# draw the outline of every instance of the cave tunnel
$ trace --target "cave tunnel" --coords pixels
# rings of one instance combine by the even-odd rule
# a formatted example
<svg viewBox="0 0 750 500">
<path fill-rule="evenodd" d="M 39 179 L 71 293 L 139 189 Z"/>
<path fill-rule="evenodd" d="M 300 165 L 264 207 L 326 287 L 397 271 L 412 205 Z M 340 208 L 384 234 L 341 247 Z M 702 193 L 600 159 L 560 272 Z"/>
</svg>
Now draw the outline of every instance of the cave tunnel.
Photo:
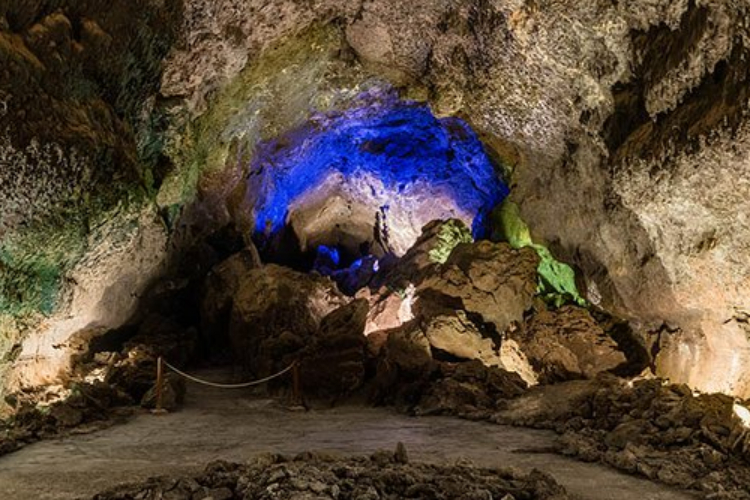
<svg viewBox="0 0 750 500">
<path fill-rule="evenodd" d="M 545 498 L 686 500 L 696 494 L 716 499 L 750 500 L 750 183 L 750 35 L 748 2 L 634 0 L 627 2 L 528 1 L 158 0 L 73 1 L 0 0 L 0 498 L 222 498 Z M 177 472 L 192 476 L 119 486 L 134 479 Z M 499 471 L 496 464 L 516 462 L 545 472 Z M 363 456 L 334 458 L 317 453 L 330 447 Z M 244 463 L 214 462 L 198 477 L 194 468 L 219 457 Z"/>
<path fill-rule="evenodd" d="M 256 220 L 253 239 L 265 261 L 280 262 L 304 269 L 318 258 L 330 271 L 361 264 L 363 258 L 401 257 L 416 241 L 424 225 L 434 220 L 460 219 L 478 240 L 489 235 L 489 214 L 509 193 L 501 177 L 500 166 L 492 164 L 481 142 L 465 121 L 455 117 L 437 119 L 426 104 L 402 101 L 393 95 L 339 113 L 317 116 L 301 127 L 258 145 L 251 162 L 247 194 Z"/>
</svg>

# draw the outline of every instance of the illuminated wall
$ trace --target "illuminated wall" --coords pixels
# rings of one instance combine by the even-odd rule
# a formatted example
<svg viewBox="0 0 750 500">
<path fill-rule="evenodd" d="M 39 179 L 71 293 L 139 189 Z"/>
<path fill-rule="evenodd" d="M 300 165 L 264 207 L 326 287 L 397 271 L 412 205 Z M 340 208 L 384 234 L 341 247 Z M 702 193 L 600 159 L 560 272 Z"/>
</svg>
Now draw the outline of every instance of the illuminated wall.
<svg viewBox="0 0 750 500">
<path fill-rule="evenodd" d="M 391 251 L 402 255 L 417 238 L 423 225 L 434 219 L 460 218 L 472 228 L 476 238 L 484 235 L 486 218 L 490 210 L 507 196 L 509 190 L 500 179 L 477 136 L 465 122 L 455 117 L 437 119 L 426 104 L 400 101 L 394 98 L 382 98 L 350 110 L 316 117 L 302 127 L 258 146 L 251 168 L 249 193 L 254 197 L 256 238 L 262 242 L 271 239 L 288 224 L 293 224 L 304 246 L 335 245 L 343 243 L 331 240 L 331 227 L 348 236 L 351 244 L 372 238 L 373 230 L 386 231 Z"/>
</svg>

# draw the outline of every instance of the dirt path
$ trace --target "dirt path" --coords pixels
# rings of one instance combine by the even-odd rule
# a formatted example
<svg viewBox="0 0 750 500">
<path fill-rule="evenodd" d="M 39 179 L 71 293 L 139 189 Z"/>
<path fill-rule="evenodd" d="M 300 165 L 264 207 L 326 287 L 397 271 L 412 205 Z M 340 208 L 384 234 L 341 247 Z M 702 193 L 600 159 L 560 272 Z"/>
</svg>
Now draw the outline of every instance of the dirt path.
<svg viewBox="0 0 750 500">
<path fill-rule="evenodd" d="M 165 416 L 140 415 L 129 423 L 93 433 L 37 443 L 0 459 L 0 496 L 3 500 L 62 499 L 83 498 L 115 484 L 167 473 L 181 473 L 200 469 L 213 459 L 240 461 L 261 452 L 294 453 L 307 450 L 329 451 L 344 454 L 368 454 L 378 449 L 394 449 L 398 440 L 405 444 L 412 460 L 452 463 L 463 458 L 481 466 L 511 466 L 523 469 L 538 468 L 552 474 L 575 498 L 589 500 L 687 500 L 694 497 L 636 478 L 621 474 L 599 465 L 582 463 L 551 454 L 527 451 L 549 447 L 554 437 L 552 433 L 472 422 L 443 417 L 411 418 L 389 410 L 347 406 L 301 413 L 285 410 L 272 401 L 250 397 L 245 393 L 207 390 L 191 385 L 185 409 Z"/>
</svg>

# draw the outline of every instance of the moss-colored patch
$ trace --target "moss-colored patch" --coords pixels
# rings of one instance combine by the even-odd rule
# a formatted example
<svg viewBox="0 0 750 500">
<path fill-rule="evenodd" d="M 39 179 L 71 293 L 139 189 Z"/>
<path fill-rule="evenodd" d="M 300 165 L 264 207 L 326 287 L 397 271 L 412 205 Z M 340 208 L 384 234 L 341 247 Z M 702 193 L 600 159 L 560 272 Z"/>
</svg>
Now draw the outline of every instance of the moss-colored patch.
<svg viewBox="0 0 750 500">
<path fill-rule="evenodd" d="M 165 180 L 156 200 L 160 206 L 182 204 L 194 198 L 199 180 L 226 168 L 228 161 L 236 162 L 237 155 L 231 152 L 241 151 L 243 157 L 250 155 L 259 141 L 275 138 L 285 131 L 301 125 L 316 112 L 334 109 L 341 103 L 359 94 L 362 76 L 357 69 L 336 59 L 344 36 L 339 28 L 334 26 L 312 27 L 294 37 L 282 41 L 267 50 L 221 90 L 210 103 L 207 112 L 194 122 L 186 123 L 165 146 L 165 151 L 177 167 Z"/>
<path fill-rule="evenodd" d="M 456 220 L 451 220 L 441 225 L 437 238 L 437 245 L 430 250 L 428 254 L 430 261 L 441 264 L 445 263 L 455 247 L 462 243 L 473 243 L 473 238 L 468 227 L 460 221 Z"/>
<path fill-rule="evenodd" d="M 545 301 L 557 307 L 567 303 L 574 303 L 584 307 L 588 304 L 579 293 L 575 281 L 575 272 L 570 266 L 555 259 L 549 250 L 542 245 L 533 242 L 528 227 L 521 217 L 519 208 L 516 204 L 506 200 L 494 213 L 495 225 L 499 230 L 501 236 L 514 248 L 531 247 L 536 251 L 541 260 L 537 270 L 539 277 L 538 288 L 537 292 Z"/>
</svg>

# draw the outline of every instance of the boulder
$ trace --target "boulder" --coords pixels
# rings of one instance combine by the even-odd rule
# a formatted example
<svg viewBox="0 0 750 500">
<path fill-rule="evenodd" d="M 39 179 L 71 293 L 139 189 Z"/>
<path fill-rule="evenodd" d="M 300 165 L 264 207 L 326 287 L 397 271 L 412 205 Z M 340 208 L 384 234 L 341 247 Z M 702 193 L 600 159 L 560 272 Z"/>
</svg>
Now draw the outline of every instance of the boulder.
<svg viewBox="0 0 750 500">
<path fill-rule="evenodd" d="M 531 248 L 514 249 L 507 244 L 481 241 L 473 244 L 461 243 L 455 248 L 439 271 L 426 277 L 417 288 L 416 310 L 418 315 L 429 317 L 451 309 L 463 309 L 469 314 L 475 314 L 481 322 L 490 324 L 497 333 L 502 333 L 513 323 L 522 321 L 524 312 L 531 307 L 537 286 L 537 274 L 538 256 Z"/>
<path fill-rule="evenodd" d="M 518 375 L 496 367 L 487 367 L 477 360 L 461 363 L 440 363 L 435 377 L 436 381 L 430 385 L 414 411 L 421 415 L 454 414 L 469 416 L 475 415 L 481 411 L 492 411 L 503 405 L 505 401 L 522 395 L 527 390 L 527 385 Z"/>
<path fill-rule="evenodd" d="M 311 343 L 303 352 L 300 371 L 304 393 L 337 399 L 348 396 L 364 383 L 366 340 L 364 332 L 368 309 L 368 302 L 363 299 L 358 299 L 328 314 L 322 321 L 319 329 Z"/>
<path fill-rule="evenodd" d="M 578 378 L 593 378 L 599 373 L 612 370 L 628 361 L 626 357 L 612 338 L 608 336 L 592 317 L 586 309 L 574 306 L 566 306 L 556 310 L 549 310 L 540 305 L 539 310 L 532 316 L 524 328 L 514 332 L 513 336 L 537 372 L 541 383 L 549 383 Z"/>
<path fill-rule="evenodd" d="M 338 291 L 335 284 L 328 278 L 300 273 L 277 265 L 269 265 L 251 270 L 243 276 L 234 299 L 229 331 L 231 345 L 239 363 L 247 370 L 258 376 L 266 376 L 284 368 L 299 350 L 313 340 L 323 318 L 336 309 L 347 304 L 350 300 Z"/>
<path fill-rule="evenodd" d="M 480 331 L 479 327 L 469 319 L 464 311 L 458 310 L 452 314 L 436 316 L 426 321 L 424 331 L 427 338 L 433 348 L 453 357 L 465 360 L 478 360 L 487 366 L 499 366 L 503 364 L 499 354 L 500 344 L 500 339 L 496 334 L 494 339 Z"/>
<path fill-rule="evenodd" d="M 246 274 L 251 270 L 260 268 L 262 264 L 256 248 L 252 244 L 215 266 L 206 277 L 200 304 L 201 326 L 201 331 L 212 351 L 217 350 L 228 345 L 229 322 L 234 298 Z"/>
<path fill-rule="evenodd" d="M 384 344 L 380 347 L 377 362 L 376 373 L 370 397 L 375 404 L 387 404 L 400 403 L 413 404 L 418 400 L 426 385 L 434 366 L 430 343 L 416 321 L 411 321 L 395 329 L 378 332 L 384 334 L 385 338 Z"/>
<path fill-rule="evenodd" d="M 415 318 L 412 309 L 415 290 L 414 285 L 409 285 L 406 289 L 395 291 L 383 285 L 377 292 L 373 292 L 366 288 L 359 291 L 356 296 L 367 299 L 370 305 L 366 327 L 365 334 L 369 335 L 375 332 L 394 329 Z"/>
<path fill-rule="evenodd" d="M 388 258 L 381 259 L 381 270 L 372 282 L 378 286 L 386 284 L 395 289 L 405 290 L 410 284 L 417 284 L 440 264 L 444 263 L 451 252 L 459 243 L 468 243 L 472 241 L 471 232 L 462 221 L 455 219 L 447 220 L 434 220 L 425 225 L 420 236 L 411 248 L 400 259 Z"/>
</svg>

